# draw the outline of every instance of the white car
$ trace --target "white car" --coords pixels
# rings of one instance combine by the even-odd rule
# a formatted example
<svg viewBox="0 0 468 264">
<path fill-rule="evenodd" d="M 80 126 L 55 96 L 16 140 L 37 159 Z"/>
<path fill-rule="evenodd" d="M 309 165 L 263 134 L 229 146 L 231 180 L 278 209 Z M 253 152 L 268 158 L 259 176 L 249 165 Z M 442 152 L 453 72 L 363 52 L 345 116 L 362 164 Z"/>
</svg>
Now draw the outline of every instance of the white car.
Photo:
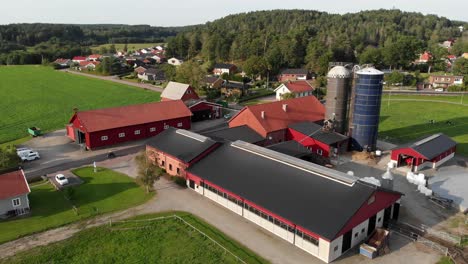
<svg viewBox="0 0 468 264">
<path fill-rule="evenodd" d="M 55 180 L 62 186 L 65 185 L 69 183 L 67 178 L 62 174 L 58 174 L 55 176 Z"/>
<path fill-rule="evenodd" d="M 38 152 L 34 152 L 32 151 L 30 152 L 26 155 L 25 156 L 21 156 L 21 160 L 24 162 L 27 161 L 31 161 L 35 160 L 40 159 L 40 156 Z"/>
<path fill-rule="evenodd" d="M 445 90 L 442 88 L 437 88 L 433 91 L 439 92 L 443 92 Z"/>
<path fill-rule="evenodd" d="M 31 149 L 27 148 L 18 148 L 17 150 L 17 154 L 19 157 L 23 157 L 29 155 L 30 153 L 35 152 Z"/>
</svg>

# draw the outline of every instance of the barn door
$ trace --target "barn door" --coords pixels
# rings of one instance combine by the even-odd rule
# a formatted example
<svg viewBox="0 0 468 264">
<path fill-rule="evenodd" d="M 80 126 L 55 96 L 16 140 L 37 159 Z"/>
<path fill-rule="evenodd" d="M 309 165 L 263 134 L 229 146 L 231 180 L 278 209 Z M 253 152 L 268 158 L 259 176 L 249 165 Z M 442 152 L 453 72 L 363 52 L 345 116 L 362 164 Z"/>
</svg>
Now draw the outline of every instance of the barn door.
<svg viewBox="0 0 468 264">
<path fill-rule="evenodd" d="M 351 247 L 352 231 L 353 230 L 349 230 L 348 232 L 343 235 L 342 250 L 342 254 Z"/>
<path fill-rule="evenodd" d="M 373 232 L 376 226 L 376 215 L 375 215 L 370 218 L 369 217 L 369 221 L 367 233 L 368 236 Z"/>
</svg>

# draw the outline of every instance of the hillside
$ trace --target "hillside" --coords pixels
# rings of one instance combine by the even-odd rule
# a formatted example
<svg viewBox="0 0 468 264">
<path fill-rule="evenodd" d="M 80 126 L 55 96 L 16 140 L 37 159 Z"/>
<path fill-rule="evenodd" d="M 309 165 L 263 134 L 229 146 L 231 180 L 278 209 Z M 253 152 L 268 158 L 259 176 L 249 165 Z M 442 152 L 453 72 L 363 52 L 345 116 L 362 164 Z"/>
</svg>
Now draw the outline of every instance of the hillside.
<svg viewBox="0 0 468 264">
<path fill-rule="evenodd" d="M 282 67 L 295 67 L 306 65 L 316 70 L 328 64 L 329 60 L 340 61 L 357 61 L 359 55 L 369 47 L 382 47 L 389 46 L 399 41 L 406 45 L 411 44 L 410 51 L 415 52 L 444 40 L 460 37 L 458 26 L 463 25 L 468 29 L 468 24 L 464 22 L 452 21 L 446 18 L 433 15 L 425 15 L 394 10 L 363 11 L 358 13 L 341 15 L 315 11 L 297 10 L 275 10 L 252 12 L 228 16 L 205 24 L 180 33 L 174 38 L 170 39 L 168 51 L 170 55 L 193 58 L 197 56 L 211 61 L 244 61 L 254 56 L 259 56 L 264 58 L 273 72 Z M 393 66 L 401 66 L 405 61 L 399 62 L 397 58 L 388 58 L 396 61 Z M 401 49 L 397 52 L 405 52 Z"/>
</svg>

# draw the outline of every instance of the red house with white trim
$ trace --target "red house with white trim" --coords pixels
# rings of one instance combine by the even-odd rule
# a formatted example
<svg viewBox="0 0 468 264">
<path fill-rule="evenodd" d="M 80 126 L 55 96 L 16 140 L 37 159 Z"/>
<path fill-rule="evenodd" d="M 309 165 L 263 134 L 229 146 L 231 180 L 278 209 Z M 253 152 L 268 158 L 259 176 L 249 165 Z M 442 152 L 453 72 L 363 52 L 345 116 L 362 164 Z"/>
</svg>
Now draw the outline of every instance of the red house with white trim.
<svg viewBox="0 0 468 264">
<path fill-rule="evenodd" d="M 398 147 L 392 150 L 391 155 L 391 162 L 395 164 L 396 167 L 406 166 L 410 168 L 411 170 L 416 172 L 425 167 L 435 168 L 454 157 L 456 150 L 456 142 L 449 137 L 441 133 L 439 133 L 431 136 L 422 138 L 416 141 Z"/>
<path fill-rule="evenodd" d="M 348 137 L 335 132 L 331 131 L 324 130 L 323 126 L 313 122 L 299 122 L 301 123 L 296 123 L 289 126 L 287 136 L 287 140 L 293 140 L 299 142 L 303 146 L 307 148 L 313 152 L 325 157 L 330 157 L 336 154 L 342 153 L 346 151 L 348 144 Z"/>
<path fill-rule="evenodd" d="M 150 141 L 148 143 L 146 147 L 147 158 L 156 165 L 166 170 L 169 175 L 174 176 L 185 177 L 187 168 L 211 152 L 220 145 L 219 143 L 207 137 L 182 129 L 168 128 Z"/>
<path fill-rule="evenodd" d="M 316 97 L 312 96 L 307 96 L 303 97 L 249 106 L 244 107 L 240 112 L 230 119 L 229 124 L 229 128 L 246 125 L 265 138 L 265 145 L 281 142 L 287 140 L 287 134 L 288 126 L 295 123 L 307 121 L 316 122 L 324 120 L 325 111 L 325 107 L 320 103 Z"/>
<path fill-rule="evenodd" d="M 170 127 L 174 127 L 186 129 L 190 129 L 191 125 L 190 119 L 192 114 L 185 104 L 179 100 L 173 100 L 164 102 L 157 102 L 119 107 L 76 112 L 70 120 L 66 128 L 68 137 L 79 144 L 83 144 L 88 149 L 93 149 L 117 144 L 129 141 L 142 139 L 154 136 Z"/>
<path fill-rule="evenodd" d="M 385 189 L 360 180 L 356 177 L 307 162 L 267 149 L 241 141 L 224 144 L 186 170 L 187 186 L 191 189 L 276 235 L 327 263 L 336 259 L 368 237 L 376 227 L 387 227 L 390 220 L 397 220 L 399 215 L 401 193 Z"/>
</svg>

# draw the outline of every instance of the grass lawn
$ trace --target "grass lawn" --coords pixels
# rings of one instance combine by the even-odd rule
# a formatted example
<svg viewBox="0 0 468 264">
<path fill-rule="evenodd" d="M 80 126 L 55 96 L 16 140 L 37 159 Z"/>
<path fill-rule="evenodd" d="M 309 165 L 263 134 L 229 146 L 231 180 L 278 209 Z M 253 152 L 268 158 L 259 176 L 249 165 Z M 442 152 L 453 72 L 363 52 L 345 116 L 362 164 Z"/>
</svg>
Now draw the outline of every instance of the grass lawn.
<svg viewBox="0 0 468 264">
<path fill-rule="evenodd" d="M 204 263 L 238 263 L 235 258 L 208 239 L 180 221 L 172 218 L 148 222 L 113 224 L 112 229 L 107 225 L 82 231 L 71 238 L 51 245 L 36 248 L 17 255 L 0 263 L 44 263 L 52 261 L 56 263 Z M 268 262 L 254 253 L 198 218 L 187 213 L 178 212 L 175 213 L 219 243 L 247 263 L 266 263 Z M 138 216 L 139 220 L 175 214 L 167 213 Z M 115 230 L 118 228 L 128 228 L 124 230 Z"/>
<path fill-rule="evenodd" d="M 76 107 L 81 110 L 86 110 L 156 101 L 160 100 L 160 94 L 153 91 L 149 91 L 117 83 L 56 71 L 49 67 L 37 66 L 0 66 L 0 89 L 2 99 L 0 103 L 0 144 L 26 137 L 28 127 L 33 126 L 39 127 L 45 131 L 49 131 L 64 128 L 72 114 L 72 109 Z"/>
<path fill-rule="evenodd" d="M 424 136 L 441 132 L 451 137 L 458 142 L 457 153 L 468 157 L 468 106 L 466 105 L 443 103 L 447 102 L 460 103 L 461 96 L 411 96 L 391 95 L 391 99 L 412 99 L 442 101 L 440 102 L 406 101 L 390 101 L 390 105 L 388 105 L 388 95 L 384 95 L 382 102 L 379 130 L 379 138 L 383 140 L 395 143 L 404 143 Z M 429 124 L 429 120 L 435 120 L 436 124 Z M 453 125 L 446 124 L 447 121 L 453 122 Z M 466 98 L 464 104 L 468 104 L 468 98 Z"/>
<path fill-rule="evenodd" d="M 134 50 L 152 47 L 164 44 L 165 43 L 129 43 L 128 42 L 127 47 L 129 51 Z M 105 46 L 104 47 L 108 48 L 113 44 L 102 44 L 102 45 L 90 47 L 95 52 L 99 52 L 101 47 Z M 123 50 L 125 45 L 125 44 L 120 43 L 118 44 L 114 44 L 117 51 Z"/>
<path fill-rule="evenodd" d="M 73 197 L 72 202 L 66 200 L 63 192 L 55 190 L 50 183 L 42 184 L 34 184 L 31 188 L 31 193 L 29 196 L 31 212 L 31 216 L 20 219 L 5 221 L 0 221 L 0 244 L 29 234 L 60 226 L 100 214 L 129 208 L 143 203 L 151 198 L 153 194 L 146 194 L 145 190 L 137 185 L 132 178 L 117 172 L 103 168 L 99 168 L 98 172 L 94 173 L 92 167 L 85 167 L 74 170 L 73 173 L 81 177 L 85 182 L 79 186 L 73 187 L 75 191 Z M 72 203 L 77 207 L 77 214 L 72 208 Z"/>
</svg>

